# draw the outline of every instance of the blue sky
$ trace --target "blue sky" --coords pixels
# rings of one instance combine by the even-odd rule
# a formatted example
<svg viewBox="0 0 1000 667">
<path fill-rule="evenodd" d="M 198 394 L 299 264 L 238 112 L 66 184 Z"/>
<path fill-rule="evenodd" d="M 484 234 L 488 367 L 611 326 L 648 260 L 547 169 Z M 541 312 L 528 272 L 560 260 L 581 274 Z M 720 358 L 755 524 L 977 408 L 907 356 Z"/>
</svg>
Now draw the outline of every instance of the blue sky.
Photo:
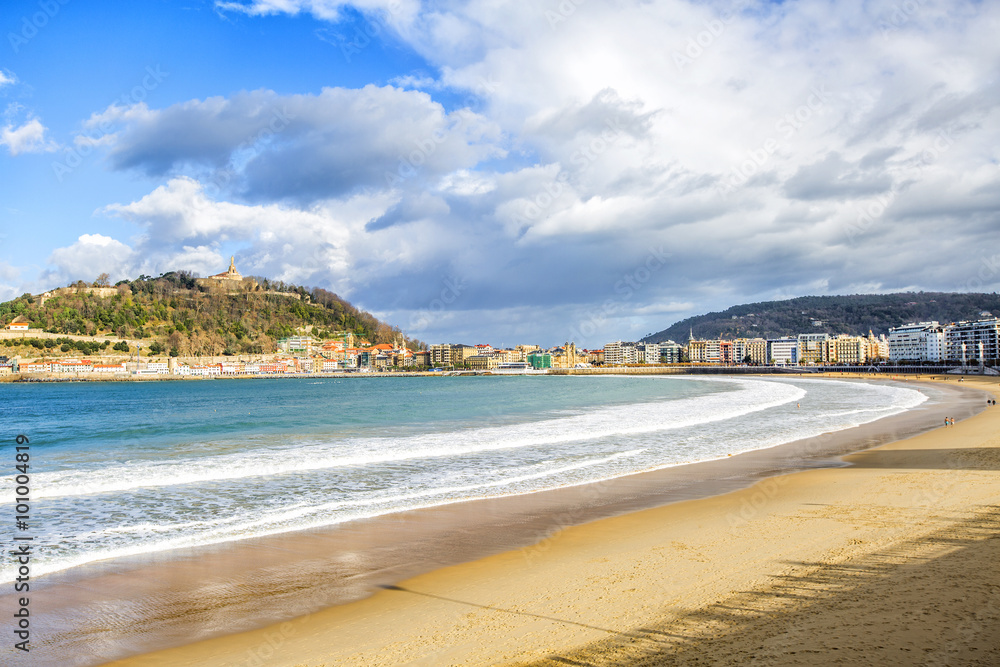
<svg viewBox="0 0 1000 667">
<path fill-rule="evenodd" d="M 205 275 L 224 269 L 233 253 L 242 272 L 331 289 L 426 341 L 603 345 L 607 340 L 637 338 L 691 315 L 743 302 L 803 295 L 912 290 L 995 291 L 1000 283 L 1000 44 L 1000 8 L 994 3 L 924 0 L 819 2 L 568 0 L 546 2 L 378 0 L 291 0 L 102 2 L 7 2 L 0 23 L 0 300 L 110 273 L 116 279 L 186 268 Z"/>
</svg>

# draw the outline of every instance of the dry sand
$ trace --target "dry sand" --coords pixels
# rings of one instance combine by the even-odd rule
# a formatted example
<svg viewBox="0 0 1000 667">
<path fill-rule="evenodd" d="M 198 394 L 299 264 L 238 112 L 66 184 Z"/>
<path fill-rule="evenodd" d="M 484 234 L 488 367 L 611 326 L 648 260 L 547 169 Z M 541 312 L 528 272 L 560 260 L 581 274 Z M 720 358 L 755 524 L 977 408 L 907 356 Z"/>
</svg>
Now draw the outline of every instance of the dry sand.
<svg viewBox="0 0 1000 667">
<path fill-rule="evenodd" d="M 769 478 L 748 488 L 705 499 L 686 501 L 568 528 L 536 545 L 417 576 L 365 600 L 333 608 L 264 629 L 204 641 L 112 663 L 119 666 L 262 665 L 317 667 L 324 665 L 580 665 L 759 664 L 1000 665 L 1000 405 L 956 425 L 846 457 L 849 467 L 812 470 Z M 998 391 L 997 380 L 966 379 L 963 384 Z"/>
</svg>

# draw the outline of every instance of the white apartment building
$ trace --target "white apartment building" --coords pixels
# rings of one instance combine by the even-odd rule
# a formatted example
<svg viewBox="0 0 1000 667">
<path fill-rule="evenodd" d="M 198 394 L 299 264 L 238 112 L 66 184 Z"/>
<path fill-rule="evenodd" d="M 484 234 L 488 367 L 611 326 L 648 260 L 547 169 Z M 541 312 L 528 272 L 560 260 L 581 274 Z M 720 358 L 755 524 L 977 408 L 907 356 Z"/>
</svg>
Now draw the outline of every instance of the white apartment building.
<svg viewBox="0 0 1000 667">
<path fill-rule="evenodd" d="M 766 341 L 768 362 L 772 362 L 779 365 L 793 365 L 798 363 L 798 342 L 797 338 L 787 337 L 786 338 L 770 339 Z"/>
<path fill-rule="evenodd" d="M 912 323 L 890 329 L 888 340 L 890 361 L 942 361 L 945 357 L 945 331 L 936 320 L 930 322 Z"/>
<path fill-rule="evenodd" d="M 636 344 L 636 363 L 645 364 L 656 364 L 660 363 L 660 345 L 657 343 Z"/>
<path fill-rule="evenodd" d="M 604 363 L 607 365 L 614 365 L 633 364 L 638 363 L 637 358 L 637 351 L 635 343 L 618 341 L 604 345 Z"/>
<path fill-rule="evenodd" d="M 963 358 L 963 344 L 965 349 L 964 358 L 969 361 L 978 360 L 989 365 L 995 365 L 1000 358 L 1000 318 L 970 322 L 961 322 L 948 325 L 944 328 L 945 344 L 945 356 L 947 360 L 960 362 Z M 980 355 L 980 345 L 983 351 Z"/>
</svg>

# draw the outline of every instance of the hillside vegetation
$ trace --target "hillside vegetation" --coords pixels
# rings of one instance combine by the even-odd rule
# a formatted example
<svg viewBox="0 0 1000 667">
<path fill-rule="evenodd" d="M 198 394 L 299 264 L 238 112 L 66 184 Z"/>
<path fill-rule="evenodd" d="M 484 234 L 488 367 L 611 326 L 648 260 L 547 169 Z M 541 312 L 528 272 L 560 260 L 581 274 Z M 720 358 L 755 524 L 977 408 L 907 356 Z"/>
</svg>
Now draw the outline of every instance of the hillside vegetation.
<svg viewBox="0 0 1000 667">
<path fill-rule="evenodd" d="M 0 324 L 5 325 L 20 315 L 30 321 L 32 329 L 58 334 L 98 336 L 109 334 L 120 338 L 149 340 L 143 347 L 152 353 L 184 356 L 274 352 L 277 340 L 298 333 L 311 325 L 311 335 L 322 338 L 335 331 L 350 331 L 374 343 L 398 341 L 400 331 L 324 289 L 303 287 L 256 277 L 263 290 L 231 294 L 206 291 L 197 284 L 192 274 L 182 271 L 168 273 L 158 277 L 141 276 L 135 280 L 118 282 L 115 295 L 105 298 L 83 292 L 89 285 L 79 282 L 55 296 L 45 300 L 26 294 L 11 301 L 0 303 Z M 272 292 L 285 292 L 293 295 L 280 295 Z"/>
<path fill-rule="evenodd" d="M 937 320 L 942 323 L 981 319 L 984 311 L 1000 316 L 1000 294 L 918 292 L 874 295 L 810 296 L 780 301 L 761 302 L 735 306 L 723 311 L 688 318 L 642 340 L 652 342 L 668 340 L 685 343 L 691 330 L 698 339 L 729 339 L 741 337 L 773 338 L 808 333 L 819 333 L 863 335 L 871 331 L 877 334 L 888 333 L 889 329 L 906 323 Z"/>
</svg>

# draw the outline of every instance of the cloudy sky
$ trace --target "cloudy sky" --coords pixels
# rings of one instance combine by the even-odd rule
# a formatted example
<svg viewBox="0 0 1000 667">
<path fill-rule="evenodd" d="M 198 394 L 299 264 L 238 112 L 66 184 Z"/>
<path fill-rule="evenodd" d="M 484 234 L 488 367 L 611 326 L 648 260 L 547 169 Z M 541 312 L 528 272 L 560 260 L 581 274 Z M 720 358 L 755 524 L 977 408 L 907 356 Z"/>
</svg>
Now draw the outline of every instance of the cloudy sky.
<svg viewBox="0 0 1000 667">
<path fill-rule="evenodd" d="M 1000 3 L 956 0 L 761 1 L 757 0 L 470 0 L 203 0 L 88 3 L 71 0 L 5 1 L 0 61 L 0 300 L 108 273 L 116 280 L 186 268 L 207 275 L 224 270 L 233 254 L 241 271 L 332 290 L 427 342 L 578 344 L 592 347 L 657 331 L 684 317 L 749 301 L 808 295 L 910 290 L 995 291 L 1000 283 Z"/>
</svg>

